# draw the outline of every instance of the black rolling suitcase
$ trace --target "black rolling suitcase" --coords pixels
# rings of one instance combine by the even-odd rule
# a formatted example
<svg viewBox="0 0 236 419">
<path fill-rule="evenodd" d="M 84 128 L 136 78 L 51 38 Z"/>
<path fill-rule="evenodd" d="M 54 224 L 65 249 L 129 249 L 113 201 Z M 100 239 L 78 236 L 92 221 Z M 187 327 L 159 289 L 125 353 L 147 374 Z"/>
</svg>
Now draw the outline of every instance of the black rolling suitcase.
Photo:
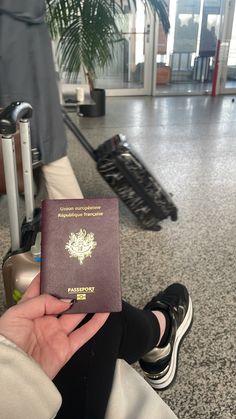
<svg viewBox="0 0 236 419">
<path fill-rule="evenodd" d="M 32 108 L 28 103 L 22 102 L 15 102 L 0 112 L 0 139 L 2 143 L 3 158 L 8 206 L 11 243 L 11 247 L 3 259 L 2 269 L 6 304 L 8 307 L 16 303 L 39 271 L 40 267 L 40 253 L 41 249 L 40 226 L 40 208 L 34 208 L 33 166 L 41 163 L 35 160 L 31 147 L 29 121 L 32 114 Z M 22 223 L 20 219 L 19 208 L 19 196 L 16 165 L 15 150 L 15 140 L 14 135 L 16 131 L 18 121 L 20 128 L 20 135 L 23 171 L 25 210 L 25 217 Z"/>
<path fill-rule="evenodd" d="M 94 160 L 96 163 L 98 171 L 118 196 L 134 214 L 146 229 L 156 231 L 160 230 L 160 222 L 170 216 L 172 221 L 177 221 L 177 209 L 169 194 L 165 191 L 158 181 L 153 177 L 140 160 L 135 156 L 123 135 L 116 135 L 106 141 L 95 150 L 92 147 L 76 125 L 73 122 L 64 109 L 62 109 L 65 124 L 73 133 Z"/>
</svg>

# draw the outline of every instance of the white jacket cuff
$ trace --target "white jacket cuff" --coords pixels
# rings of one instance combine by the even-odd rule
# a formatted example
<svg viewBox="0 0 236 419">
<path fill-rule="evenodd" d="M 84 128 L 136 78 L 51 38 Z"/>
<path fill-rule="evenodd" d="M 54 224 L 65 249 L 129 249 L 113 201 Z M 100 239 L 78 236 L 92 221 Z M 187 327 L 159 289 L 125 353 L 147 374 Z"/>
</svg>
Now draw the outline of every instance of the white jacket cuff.
<svg viewBox="0 0 236 419">
<path fill-rule="evenodd" d="M 60 407 L 62 399 L 60 394 L 52 382 L 36 362 L 12 342 L 0 335 L 0 408 L 1 412 L 0 415 L 1 419 L 51 419 L 55 417 Z"/>
</svg>

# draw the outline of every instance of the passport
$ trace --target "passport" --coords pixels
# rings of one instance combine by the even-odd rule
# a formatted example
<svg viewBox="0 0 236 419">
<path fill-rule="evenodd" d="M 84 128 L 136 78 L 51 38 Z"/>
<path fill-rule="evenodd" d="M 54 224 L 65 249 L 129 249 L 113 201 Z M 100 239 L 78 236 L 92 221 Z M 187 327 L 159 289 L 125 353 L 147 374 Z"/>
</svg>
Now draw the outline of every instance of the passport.
<svg viewBox="0 0 236 419">
<path fill-rule="evenodd" d="M 114 312 L 121 311 L 120 253 L 119 242 L 119 207 L 117 198 L 93 198 L 91 199 L 65 199 L 55 200 L 47 199 L 42 202 L 41 243 L 41 293 L 47 293 L 62 299 L 74 299 L 74 304 L 66 313 L 81 313 Z"/>
</svg>

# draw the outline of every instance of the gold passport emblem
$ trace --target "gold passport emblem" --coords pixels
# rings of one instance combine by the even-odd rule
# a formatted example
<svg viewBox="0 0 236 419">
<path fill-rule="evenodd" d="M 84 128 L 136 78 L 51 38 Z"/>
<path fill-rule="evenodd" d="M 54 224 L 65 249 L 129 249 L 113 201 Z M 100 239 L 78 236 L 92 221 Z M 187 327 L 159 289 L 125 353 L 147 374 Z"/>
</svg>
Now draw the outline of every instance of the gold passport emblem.
<svg viewBox="0 0 236 419">
<path fill-rule="evenodd" d="M 92 256 L 92 251 L 96 248 L 97 244 L 95 240 L 95 238 L 94 233 L 90 232 L 91 233 L 87 233 L 85 229 L 79 229 L 81 230 L 77 233 L 71 233 L 69 237 L 69 241 L 66 244 L 65 249 L 68 250 L 70 257 L 74 257 L 78 259 L 81 265 L 82 264 L 83 264 L 84 259 Z"/>
</svg>

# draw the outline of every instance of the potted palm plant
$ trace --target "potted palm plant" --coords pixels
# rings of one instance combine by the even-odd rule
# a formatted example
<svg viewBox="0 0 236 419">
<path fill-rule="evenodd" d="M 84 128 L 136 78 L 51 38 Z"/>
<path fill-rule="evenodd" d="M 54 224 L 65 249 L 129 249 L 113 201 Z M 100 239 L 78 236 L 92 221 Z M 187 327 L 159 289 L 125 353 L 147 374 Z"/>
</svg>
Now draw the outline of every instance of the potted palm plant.
<svg viewBox="0 0 236 419">
<path fill-rule="evenodd" d="M 122 39 L 122 32 L 120 28 L 119 22 L 124 12 L 123 1 L 111 0 L 46 0 L 48 21 L 51 33 L 53 39 L 57 39 L 58 46 L 57 51 L 59 67 L 66 70 L 69 82 L 76 82 L 80 71 L 83 70 L 85 76 L 89 85 L 91 97 L 94 99 L 96 106 L 90 109 L 93 117 L 105 114 L 105 93 L 104 89 L 95 88 L 96 68 L 102 69 L 113 59 L 114 45 Z M 164 0 L 143 0 L 143 2 L 159 15 L 160 20 L 166 33 L 169 29 L 169 23 L 167 7 Z M 131 6 L 136 7 L 136 0 L 126 0 L 126 9 Z"/>
</svg>

